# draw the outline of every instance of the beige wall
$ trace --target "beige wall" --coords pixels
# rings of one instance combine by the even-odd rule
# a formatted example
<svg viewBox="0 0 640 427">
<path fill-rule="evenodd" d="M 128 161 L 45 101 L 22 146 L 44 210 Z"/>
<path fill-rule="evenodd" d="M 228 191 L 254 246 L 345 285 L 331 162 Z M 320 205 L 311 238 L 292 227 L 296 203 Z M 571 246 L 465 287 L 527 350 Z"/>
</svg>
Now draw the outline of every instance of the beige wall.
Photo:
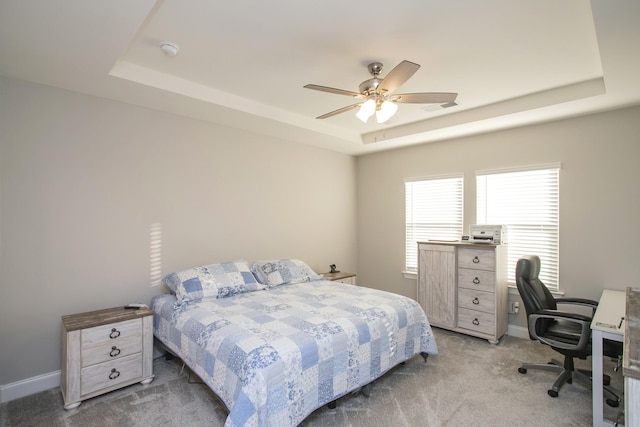
<svg viewBox="0 0 640 427">
<path fill-rule="evenodd" d="M 464 205 L 465 231 L 475 220 L 475 171 L 561 162 L 560 187 L 560 289 L 570 296 L 598 299 L 603 288 L 619 289 L 640 284 L 640 106 L 607 113 L 417 146 L 358 157 L 357 164 L 358 230 L 358 281 L 374 287 L 416 297 L 415 281 L 404 278 L 401 273 L 404 267 L 404 178 L 456 173 L 464 173 L 465 185 Z M 523 316 L 509 321 L 523 326 Z"/>
<path fill-rule="evenodd" d="M 153 295 L 166 291 L 163 286 L 150 287 L 150 225 L 160 223 L 162 235 L 162 274 L 191 266 L 243 258 L 250 261 L 267 258 L 295 257 L 307 261 L 316 271 L 327 271 L 330 263 L 336 263 L 344 270 L 356 270 L 356 233 L 355 160 L 350 156 L 248 133 L 243 131 L 102 99 L 2 78 L 0 105 L 0 231 L 2 252 L 0 269 L 0 385 L 60 370 L 60 315 L 138 302 L 148 302 Z"/>
<path fill-rule="evenodd" d="M 150 226 L 160 223 L 162 232 L 162 274 L 193 265 L 235 259 L 294 257 L 306 260 L 315 270 L 326 270 L 329 263 L 337 263 L 342 270 L 358 272 L 358 283 L 415 297 L 415 282 L 404 278 L 404 178 L 463 172 L 465 176 L 465 227 L 475 221 L 475 170 L 561 162 L 560 286 L 568 295 L 597 298 L 602 288 L 619 289 L 640 283 L 640 230 L 640 167 L 640 107 L 352 158 L 344 155 L 191 119 L 9 79 L 0 79 L 0 343 L 0 385 L 60 370 L 60 315 L 142 301 L 166 290 L 162 286 L 150 287 Z"/>
</svg>

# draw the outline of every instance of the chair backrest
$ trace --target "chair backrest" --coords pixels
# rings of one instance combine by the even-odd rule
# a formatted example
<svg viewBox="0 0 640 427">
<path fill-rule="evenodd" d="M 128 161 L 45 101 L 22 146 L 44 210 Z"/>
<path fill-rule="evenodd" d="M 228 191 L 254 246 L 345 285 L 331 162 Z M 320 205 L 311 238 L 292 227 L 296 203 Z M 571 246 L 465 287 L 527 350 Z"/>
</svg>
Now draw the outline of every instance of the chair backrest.
<svg viewBox="0 0 640 427">
<path fill-rule="evenodd" d="M 557 306 L 554 297 L 538 276 L 540 271 L 540 258 L 535 255 L 527 255 L 522 257 L 517 261 L 516 268 L 516 282 L 518 291 L 523 301 L 527 317 L 544 309 L 556 310 Z M 548 321 L 539 321 L 536 329 L 539 334 L 547 328 L 549 324 L 554 321 L 550 320 Z M 531 339 L 535 338 L 530 334 Z"/>
</svg>

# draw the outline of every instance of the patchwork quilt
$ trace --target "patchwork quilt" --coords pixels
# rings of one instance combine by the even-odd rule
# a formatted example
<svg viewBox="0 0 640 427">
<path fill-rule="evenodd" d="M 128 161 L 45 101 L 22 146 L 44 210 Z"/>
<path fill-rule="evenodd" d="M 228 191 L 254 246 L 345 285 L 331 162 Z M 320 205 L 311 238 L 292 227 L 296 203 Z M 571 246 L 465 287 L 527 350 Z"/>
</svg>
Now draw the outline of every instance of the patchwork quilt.
<svg viewBox="0 0 640 427">
<path fill-rule="evenodd" d="M 225 298 L 210 297 L 184 304 L 178 303 L 174 294 L 156 296 L 152 301 L 154 316 L 154 335 L 170 350 L 176 354 L 216 393 L 230 411 L 224 427 L 257 426 L 296 426 L 316 409 L 374 380 L 396 365 L 421 353 L 436 354 L 437 348 L 431 328 L 422 308 L 412 299 L 392 293 L 334 282 L 322 281 L 283 285 L 270 289 L 244 293 Z"/>
</svg>

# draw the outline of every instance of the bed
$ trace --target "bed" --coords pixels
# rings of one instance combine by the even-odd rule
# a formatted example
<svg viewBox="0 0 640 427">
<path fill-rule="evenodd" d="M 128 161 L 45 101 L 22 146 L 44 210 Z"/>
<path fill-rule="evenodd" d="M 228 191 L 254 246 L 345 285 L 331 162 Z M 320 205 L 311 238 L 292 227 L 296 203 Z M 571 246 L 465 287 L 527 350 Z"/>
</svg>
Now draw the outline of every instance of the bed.
<svg viewBox="0 0 640 427">
<path fill-rule="evenodd" d="M 296 426 L 316 409 L 368 384 L 396 365 L 422 353 L 424 358 L 438 351 L 432 331 L 424 312 L 414 300 L 392 293 L 324 280 L 300 260 L 269 260 L 248 264 L 245 260 L 210 265 L 173 273 L 164 279 L 172 292 L 154 297 L 151 304 L 154 315 L 154 335 L 169 351 L 182 359 L 224 403 L 230 411 L 224 427 L 257 426 Z"/>
</svg>

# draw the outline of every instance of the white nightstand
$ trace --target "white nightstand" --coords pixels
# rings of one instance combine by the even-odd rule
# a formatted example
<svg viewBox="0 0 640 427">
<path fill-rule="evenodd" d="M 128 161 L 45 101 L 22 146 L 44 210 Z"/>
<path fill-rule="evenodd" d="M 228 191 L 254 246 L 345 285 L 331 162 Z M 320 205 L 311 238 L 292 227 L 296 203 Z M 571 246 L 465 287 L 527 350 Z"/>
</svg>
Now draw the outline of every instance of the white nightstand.
<svg viewBox="0 0 640 427">
<path fill-rule="evenodd" d="M 339 282 L 347 284 L 356 285 L 356 274 L 347 272 L 338 272 L 336 273 L 322 273 L 321 275 L 327 280 Z"/>
<path fill-rule="evenodd" d="M 152 367 L 153 347 L 152 313 L 148 308 L 136 309 L 126 309 L 121 307 L 62 316 L 62 363 L 61 386 L 65 409 L 74 409 L 84 400 L 138 382 L 148 385 L 153 379 Z"/>
</svg>

